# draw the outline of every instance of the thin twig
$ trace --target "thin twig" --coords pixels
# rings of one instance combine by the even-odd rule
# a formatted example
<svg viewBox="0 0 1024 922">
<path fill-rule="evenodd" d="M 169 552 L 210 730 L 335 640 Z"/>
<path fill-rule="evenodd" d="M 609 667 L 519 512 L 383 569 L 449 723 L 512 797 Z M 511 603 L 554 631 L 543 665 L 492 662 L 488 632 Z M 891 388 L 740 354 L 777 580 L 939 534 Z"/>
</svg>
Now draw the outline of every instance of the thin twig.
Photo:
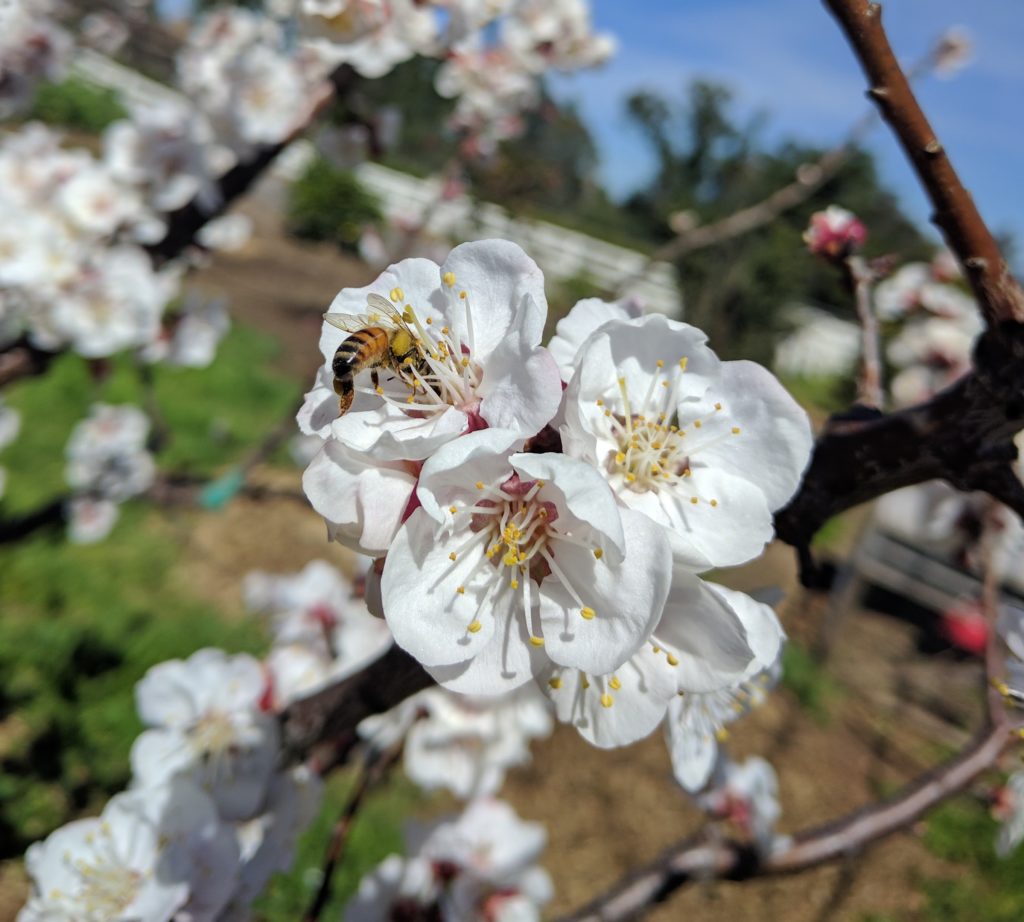
<svg viewBox="0 0 1024 922">
<path fill-rule="evenodd" d="M 854 299 L 861 335 L 860 371 L 857 384 L 857 403 L 880 410 L 884 409 L 884 390 L 882 378 L 878 325 L 873 309 L 871 292 L 874 274 L 864 259 L 855 255 L 851 255 L 842 261 L 846 284 Z"/>
<path fill-rule="evenodd" d="M 985 667 L 986 691 L 989 719 L 995 725 L 1005 723 L 1007 719 L 1004 698 L 995 686 L 1002 669 L 1003 660 L 997 627 L 999 612 L 1000 576 L 996 562 L 996 547 L 999 533 L 1005 531 L 1005 524 L 1002 520 L 1007 511 L 995 500 L 990 500 L 982 515 L 982 532 L 980 537 L 982 580 L 980 602 L 987 629 L 985 655 Z"/>
<path fill-rule="evenodd" d="M 384 779 L 401 757 L 404 745 L 404 738 L 384 751 L 369 750 L 357 783 L 333 828 L 324 859 L 320 886 L 303 918 L 305 922 L 317 922 L 330 899 L 335 871 L 344 854 L 352 827 L 368 793 Z"/>
<path fill-rule="evenodd" d="M 969 784 L 977 775 L 994 765 L 1010 738 L 1005 724 L 987 728 L 960 754 L 914 782 L 896 798 L 864 808 L 838 821 L 799 834 L 792 843 L 762 860 L 749 845 L 731 841 L 714 844 L 689 840 L 666 851 L 662 856 L 583 908 L 562 918 L 559 922 L 622 922 L 640 917 L 650 906 L 664 900 L 674 891 L 690 882 L 711 878 L 739 880 L 796 873 L 857 852 L 875 842 L 914 823 L 924 813 Z"/>
<path fill-rule="evenodd" d="M 883 27 L 880 5 L 866 0 L 823 0 L 847 37 L 869 81 L 869 94 L 892 129 L 924 187 L 934 208 L 933 222 L 940 228 L 949 246 L 961 262 L 987 323 L 993 328 L 1004 321 L 1024 322 L 1024 294 L 1010 272 L 996 242 L 954 169 L 944 149 L 918 103 L 888 41 Z"/>
</svg>

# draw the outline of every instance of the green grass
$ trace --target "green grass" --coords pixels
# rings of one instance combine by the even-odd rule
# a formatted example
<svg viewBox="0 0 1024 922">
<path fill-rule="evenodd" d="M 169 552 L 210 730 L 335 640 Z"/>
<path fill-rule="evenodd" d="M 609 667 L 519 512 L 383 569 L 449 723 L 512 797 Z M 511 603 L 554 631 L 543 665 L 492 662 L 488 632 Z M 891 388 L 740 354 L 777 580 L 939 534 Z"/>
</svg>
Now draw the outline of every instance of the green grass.
<svg viewBox="0 0 1024 922">
<path fill-rule="evenodd" d="M 60 82 L 42 84 L 37 91 L 30 117 L 58 126 L 97 134 L 113 122 L 126 117 L 126 112 L 115 91 L 94 85 L 75 77 L 70 77 Z"/>
<path fill-rule="evenodd" d="M 214 363 L 206 369 L 153 368 L 154 397 L 172 437 L 159 456 L 160 468 L 207 477 L 242 457 L 279 423 L 297 401 L 302 388 L 271 367 L 278 348 L 273 338 L 236 324 L 222 343 Z M 144 401 L 139 371 L 128 357 L 116 358 L 106 380 L 95 382 L 84 359 L 69 354 L 57 359 L 45 375 L 24 382 L 4 393 L 6 401 L 22 413 L 22 435 L 0 455 L 0 462 L 8 471 L 7 491 L 0 505 L 1 514 L 12 515 L 30 510 L 64 492 L 64 447 L 73 426 L 88 415 L 90 404 L 99 401 L 115 404 Z"/>
<path fill-rule="evenodd" d="M 783 651 L 783 670 L 781 684 L 795 696 L 802 708 L 808 712 L 817 722 L 823 725 L 827 724 L 831 717 L 831 704 L 840 693 L 840 687 L 822 666 L 802 647 L 792 641 L 787 641 Z"/>
<path fill-rule="evenodd" d="M 135 715 L 133 687 L 150 666 L 167 659 L 187 656 L 205 646 L 218 646 L 233 652 L 264 650 L 267 638 L 250 622 L 226 623 L 212 605 L 189 594 L 173 576 L 182 541 L 162 513 L 138 502 L 122 505 L 120 520 L 107 540 L 87 547 L 68 544 L 61 530 L 46 530 L 0 550 L 0 858 L 20 854 L 28 843 L 84 811 L 94 810 L 128 781 L 128 752 L 140 726 Z M 154 368 L 155 397 L 174 436 L 159 459 L 161 468 L 206 475 L 238 459 L 275 427 L 298 396 L 300 387 L 269 367 L 277 348 L 272 338 L 237 326 L 223 343 L 216 362 L 207 369 Z M 121 403 L 141 398 L 139 371 L 124 357 L 113 362 L 109 378 L 96 383 L 84 361 L 70 354 L 57 360 L 48 373 L 10 389 L 4 396 L 23 414 L 22 434 L 0 457 L 8 472 L 7 492 L 0 506 L 1 516 L 16 516 L 64 495 L 64 447 L 73 425 L 86 416 L 93 400 Z"/>
<path fill-rule="evenodd" d="M 387 786 L 367 798 L 351 830 L 343 860 L 336 869 L 330 899 L 322 915 L 324 919 L 341 919 L 341 910 L 357 889 L 360 879 L 391 853 L 404 853 L 403 828 L 410 815 L 423 800 L 423 796 L 414 785 L 406 780 L 398 769 Z M 274 878 L 255 905 L 255 917 L 266 922 L 290 922 L 301 917 L 319 886 L 319 872 L 334 823 L 341 813 L 353 784 L 353 773 L 336 774 L 327 782 L 321 814 L 300 840 L 292 870 Z"/>
</svg>

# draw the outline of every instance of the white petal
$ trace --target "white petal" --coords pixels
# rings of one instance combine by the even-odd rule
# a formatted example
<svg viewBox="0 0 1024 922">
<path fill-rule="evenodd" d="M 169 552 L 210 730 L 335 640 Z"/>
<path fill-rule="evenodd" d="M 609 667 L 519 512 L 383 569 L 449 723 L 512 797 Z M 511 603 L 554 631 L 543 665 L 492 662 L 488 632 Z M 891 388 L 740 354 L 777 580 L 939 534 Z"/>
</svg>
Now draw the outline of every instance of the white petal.
<svg viewBox="0 0 1024 922">
<path fill-rule="evenodd" d="M 670 701 L 676 692 L 674 672 L 662 657 L 655 655 L 647 644 L 613 673 L 617 688 L 610 684 L 613 676 L 585 676 L 577 670 L 556 667 L 538 677 L 539 683 L 554 703 L 559 721 L 573 725 L 586 740 L 599 747 L 606 748 L 630 744 L 650 734 L 664 718 Z M 551 686 L 553 678 L 558 688 Z"/>
<path fill-rule="evenodd" d="M 337 440 L 328 440 L 303 474 L 303 489 L 315 510 L 326 519 L 332 539 L 352 549 L 372 556 L 385 554 L 401 524 L 416 484 L 416 477 L 403 462 L 378 462 L 349 450 Z"/>
<path fill-rule="evenodd" d="M 488 485 L 497 485 L 508 479 L 513 474 L 509 458 L 510 453 L 522 447 L 522 438 L 518 433 L 502 429 L 490 428 L 470 433 L 447 443 L 425 462 L 420 472 L 417 493 L 423 509 L 438 522 L 447 522 L 450 516 L 446 509 L 456 499 L 474 501 L 475 483 L 481 481 Z"/>
<path fill-rule="evenodd" d="M 473 312 L 475 359 L 481 362 L 487 358 L 511 332 L 514 317 L 526 342 L 534 346 L 540 343 L 547 312 L 543 275 L 534 261 L 517 245 L 505 240 L 490 239 L 463 244 L 453 249 L 441 269 L 442 274 L 453 273 L 455 277 L 454 291 L 466 291 Z"/>
<path fill-rule="evenodd" d="M 487 562 L 470 578 L 469 573 L 484 555 L 484 546 L 478 543 L 476 553 L 464 553 L 453 563 L 449 554 L 458 551 L 469 535 L 463 531 L 447 536 L 423 509 L 417 509 L 399 531 L 388 554 L 382 578 L 382 593 L 385 617 L 398 645 L 426 666 L 458 664 L 475 656 L 488 644 L 499 617 L 500 605 L 508 604 L 511 593 L 506 590 L 498 593 L 496 600 L 490 592 L 493 582 L 500 577 Z M 480 626 L 474 631 L 468 630 L 473 623 Z"/>
<path fill-rule="evenodd" d="M 673 667 L 678 690 L 688 692 L 707 692 L 735 684 L 743 678 L 755 656 L 748 642 L 745 624 L 730 603 L 733 595 L 746 598 L 741 592 L 724 596 L 715 591 L 719 588 L 687 574 L 677 567 L 663 616 L 654 632 L 653 642 L 662 648 L 664 657 L 671 655 L 678 663 Z"/>
<path fill-rule="evenodd" d="M 612 673 L 638 650 L 650 635 L 662 612 L 671 581 L 671 554 L 662 530 L 641 515 L 622 509 L 625 543 L 625 561 L 617 565 L 604 558 L 597 560 L 591 550 L 561 541 L 552 543 L 553 557 L 584 605 L 594 611 L 595 616 L 589 619 L 582 617 L 580 603 L 562 583 L 551 575 L 540 585 L 540 613 L 546 652 L 554 663 L 579 669 L 596 676 Z"/>
</svg>

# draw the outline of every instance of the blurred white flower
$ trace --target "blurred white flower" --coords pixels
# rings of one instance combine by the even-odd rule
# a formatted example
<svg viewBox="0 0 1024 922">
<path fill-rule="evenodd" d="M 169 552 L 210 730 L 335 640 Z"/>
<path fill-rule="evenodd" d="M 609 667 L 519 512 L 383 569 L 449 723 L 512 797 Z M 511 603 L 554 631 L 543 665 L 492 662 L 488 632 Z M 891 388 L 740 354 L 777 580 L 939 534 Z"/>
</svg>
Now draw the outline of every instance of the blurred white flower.
<svg viewBox="0 0 1024 922">
<path fill-rule="evenodd" d="M 266 678 L 259 662 L 243 653 L 232 657 L 217 649 L 202 649 L 186 660 L 171 660 L 152 667 L 136 687 L 137 710 L 144 723 L 152 728 L 143 732 L 132 746 L 131 759 L 135 783 L 145 788 L 164 784 L 174 776 L 186 776 L 208 791 L 224 819 L 248 820 L 258 813 L 265 800 L 278 757 L 278 730 L 276 720 L 261 707 L 266 691 Z"/>
</svg>

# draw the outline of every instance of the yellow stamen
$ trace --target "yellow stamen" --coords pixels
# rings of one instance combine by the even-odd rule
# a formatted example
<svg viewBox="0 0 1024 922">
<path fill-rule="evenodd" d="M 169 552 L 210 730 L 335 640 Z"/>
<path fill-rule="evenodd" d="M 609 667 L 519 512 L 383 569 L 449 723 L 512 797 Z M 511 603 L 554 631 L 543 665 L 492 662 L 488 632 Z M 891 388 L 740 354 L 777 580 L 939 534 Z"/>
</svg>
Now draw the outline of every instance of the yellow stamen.
<svg viewBox="0 0 1024 922">
<path fill-rule="evenodd" d="M 534 646 L 538 646 L 536 647 L 542 646 L 544 642 L 543 638 L 536 636 L 530 636 L 530 643 Z"/>
<path fill-rule="evenodd" d="M 471 633 L 475 633 L 479 632 L 482 628 L 482 624 L 479 620 L 475 620 L 469 624 L 467 630 Z"/>
<path fill-rule="evenodd" d="M 455 284 L 456 278 L 454 273 L 449 271 L 443 274 L 442 279 L 443 282 L 446 286 L 451 287 Z"/>
<path fill-rule="evenodd" d="M 593 552 L 595 558 L 599 560 L 603 557 L 603 550 L 600 548 L 596 548 Z"/>
<path fill-rule="evenodd" d="M 609 681 L 609 685 L 613 690 L 617 690 L 621 689 L 621 681 L 617 677 L 613 676 Z"/>
<path fill-rule="evenodd" d="M 393 302 L 398 303 L 404 300 L 404 294 L 403 290 L 399 287 L 394 287 L 390 292 L 390 298 Z"/>
<path fill-rule="evenodd" d="M 611 695 L 606 693 L 601 696 L 600 701 L 602 705 L 605 709 L 612 707 L 613 703 L 613 699 Z"/>
<path fill-rule="evenodd" d="M 556 690 L 562 687 L 562 679 L 558 677 L 554 677 L 549 680 L 548 684 L 551 688 Z"/>
<path fill-rule="evenodd" d="M 595 610 L 589 607 L 585 607 L 581 609 L 581 615 L 584 619 L 588 620 L 592 620 L 596 614 Z"/>
</svg>

